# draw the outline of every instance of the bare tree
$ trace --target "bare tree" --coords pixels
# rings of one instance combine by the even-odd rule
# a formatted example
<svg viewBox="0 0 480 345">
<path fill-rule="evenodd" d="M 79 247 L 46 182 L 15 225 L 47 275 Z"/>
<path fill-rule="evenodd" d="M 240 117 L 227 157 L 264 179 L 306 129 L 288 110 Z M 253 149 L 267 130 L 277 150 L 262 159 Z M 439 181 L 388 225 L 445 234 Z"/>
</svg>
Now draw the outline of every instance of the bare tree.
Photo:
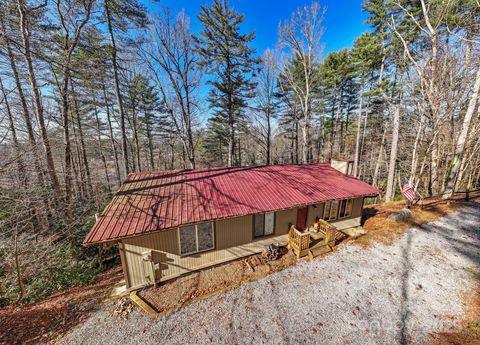
<svg viewBox="0 0 480 345">
<path fill-rule="evenodd" d="M 45 153 L 48 170 L 52 185 L 56 194 L 58 200 L 62 194 L 60 183 L 56 172 L 51 148 L 44 116 L 44 112 L 40 90 L 37 80 L 32 58 L 32 54 L 30 45 L 31 29 L 29 21 L 29 17 L 32 13 L 41 8 L 47 6 L 46 2 L 37 7 L 27 7 L 26 0 L 18 0 L 18 5 L 17 7 L 20 19 L 19 21 L 21 34 L 23 42 L 23 53 L 24 57 L 30 84 L 32 90 L 34 101 L 34 107 L 38 124 L 39 124 L 43 145 Z"/>
<path fill-rule="evenodd" d="M 65 213 L 68 237 L 73 240 L 73 222 L 72 199 L 72 155 L 70 137 L 70 110 L 69 89 L 71 74 L 71 66 L 73 53 L 79 42 L 82 30 L 89 21 L 93 5 L 95 0 L 80 1 L 77 3 L 71 3 L 67 6 L 60 1 L 62 0 L 56 0 L 56 9 L 63 32 L 63 41 L 61 47 L 60 57 L 62 61 L 62 80 L 60 88 L 61 104 L 63 124 L 65 151 Z"/>
<path fill-rule="evenodd" d="M 278 75 L 278 62 L 274 52 L 268 48 L 262 56 L 259 71 L 257 78 L 256 99 L 256 114 L 260 116 L 256 116 L 256 121 L 260 127 L 261 141 L 264 147 L 265 153 L 265 161 L 266 165 L 271 165 L 272 135 L 273 120 L 276 116 L 276 109 L 278 101 L 276 99 L 275 93 Z"/>
<path fill-rule="evenodd" d="M 473 88 L 468 105 L 464 119 L 462 124 L 462 128 L 458 137 L 455 150 L 454 156 L 452 160 L 452 166 L 448 178 L 446 188 L 444 193 L 444 197 L 448 197 L 452 196 L 455 191 L 458 175 L 464 154 L 465 149 L 465 145 L 468 133 L 469 132 L 473 114 L 476 107 L 479 95 L 480 87 L 480 66 L 477 71 Z"/>
<path fill-rule="evenodd" d="M 156 17 L 149 28 L 150 38 L 149 44 L 141 49 L 142 58 L 152 75 L 160 92 L 162 100 L 182 143 L 190 168 L 195 168 L 195 145 L 193 132 L 198 108 L 196 96 L 196 91 L 199 85 L 201 76 L 198 67 L 198 56 L 194 49 L 194 43 L 189 28 L 190 24 L 189 19 L 184 12 L 179 13 L 174 20 L 167 9 L 162 17 Z"/>
<path fill-rule="evenodd" d="M 285 74 L 285 78 L 297 96 L 302 114 L 302 120 L 301 124 L 302 134 L 302 161 L 307 164 L 309 154 L 312 150 L 311 135 L 310 131 L 312 115 L 312 101 L 315 66 L 319 61 L 321 57 L 322 47 L 320 41 L 324 31 L 322 24 L 325 10 L 320 7 L 319 3 L 315 2 L 310 6 L 304 6 L 293 13 L 290 20 L 280 25 L 279 32 L 279 38 L 280 46 L 290 54 L 284 62 L 285 66 L 294 58 L 300 62 L 303 77 L 299 78 L 295 75 L 295 70 L 287 68 L 282 69 Z"/>
</svg>

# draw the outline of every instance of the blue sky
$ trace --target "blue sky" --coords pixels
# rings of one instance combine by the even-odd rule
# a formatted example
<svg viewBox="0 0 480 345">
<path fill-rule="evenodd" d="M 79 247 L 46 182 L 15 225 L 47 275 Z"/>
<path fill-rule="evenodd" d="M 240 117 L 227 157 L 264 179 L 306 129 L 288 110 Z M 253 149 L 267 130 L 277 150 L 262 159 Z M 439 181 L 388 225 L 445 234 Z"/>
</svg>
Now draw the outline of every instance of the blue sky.
<svg viewBox="0 0 480 345">
<path fill-rule="evenodd" d="M 230 0 L 230 4 L 239 12 L 245 15 L 245 21 L 241 27 L 243 32 L 255 31 L 256 37 L 251 46 L 256 49 L 258 56 L 266 49 L 273 47 L 277 40 L 277 30 L 279 21 L 288 19 L 295 9 L 311 2 L 303 0 Z M 351 47 L 355 38 L 368 29 L 367 25 L 363 24 L 366 18 L 366 14 L 362 12 L 361 0 L 330 0 L 319 2 L 327 7 L 324 24 L 326 30 L 322 40 L 325 46 L 324 56 L 328 53 L 343 48 Z M 210 4 L 211 0 L 162 0 L 158 2 L 142 0 L 153 13 L 162 6 L 169 7 L 175 14 L 184 8 L 191 19 L 191 30 L 197 34 L 201 26 L 196 16 L 200 10 L 200 4 Z"/>
</svg>

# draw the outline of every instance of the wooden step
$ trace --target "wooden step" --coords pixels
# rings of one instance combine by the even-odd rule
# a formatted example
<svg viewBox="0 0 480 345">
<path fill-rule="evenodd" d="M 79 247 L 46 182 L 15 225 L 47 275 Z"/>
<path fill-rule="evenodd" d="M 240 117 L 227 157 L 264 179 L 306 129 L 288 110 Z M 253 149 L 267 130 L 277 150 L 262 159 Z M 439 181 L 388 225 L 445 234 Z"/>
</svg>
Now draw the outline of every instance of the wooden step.
<svg viewBox="0 0 480 345">
<path fill-rule="evenodd" d="M 330 247 L 326 245 L 322 245 L 314 248 L 311 248 L 308 252 L 308 256 L 310 260 L 313 259 L 313 258 L 331 251 L 331 249 Z"/>
</svg>

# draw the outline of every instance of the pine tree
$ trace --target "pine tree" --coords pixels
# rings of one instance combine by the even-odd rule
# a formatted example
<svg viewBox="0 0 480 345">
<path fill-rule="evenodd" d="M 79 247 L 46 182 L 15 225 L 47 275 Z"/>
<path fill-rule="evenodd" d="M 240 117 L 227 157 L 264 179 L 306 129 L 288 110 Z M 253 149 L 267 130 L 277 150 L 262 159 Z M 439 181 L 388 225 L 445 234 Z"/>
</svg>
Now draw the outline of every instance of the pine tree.
<svg viewBox="0 0 480 345">
<path fill-rule="evenodd" d="M 103 7 L 106 22 L 110 40 L 110 48 L 116 97 L 120 123 L 122 150 L 125 172 L 127 176 L 129 172 L 129 164 L 127 138 L 124 109 L 120 81 L 118 56 L 119 48 L 117 42 L 119 34 L 128 32 L 130 23 L 137 27 L 144 27 L 146 24 L 146 8 L 136 0 L 104 0 Z"/>
<path fill-rule="evenodd" d="M 238 125 L 244 113 L 248 98 L 252 96 L 255 85 L 250 79 L 254 72 L 257 61 L 252 55 L 256 52 L 248 46 L 253 39 L 255 33 L 244 34 L 240 33 L 240 24 L 244 21 L 244 17 L 236 12 L 229 6 L 227 1 L 214 0 L 212 6 L 203 6 L 198 18 L 203 23 L 203 29 L 197 38 L 198 50 L 203 58 L 202 65 L 207 67 L 207 73 L 214 76 L 209 82 L 212 87 L 208 100 L 213 113 L 210 124 L 217 135 L 227 132 L 228 153 L 227 158 L 228 166 L 238 165 L 238 159 L 236 145 L 236 134 L 238 130 Z"/>
<path fill-rule="evenodd" d="M 355 69 L 352 63 L 349 50 L 345 49 L 330 53 L 325 59 L 320 68 L 321 85 L 325 99 L 325 109 L 327 114 L 330 114 L 330 149 L 329 158 L 336 156 L 343 152 L 344 142 L 344 115 L 347 110 L 348 114 L 348 105 L 352 92 L 352 82 L 355 76 Z"/>
<path fill-rule="evenodd" d="M 364 111 L 364 95 L 372 96 L 378 95 L 378 88 L 382 86 L 375 82 L 378 80 L 375 72 L 380 70 L 383 63 L 383 48 L 382 43 L 376 35 L 369 33 L 365 33 L 355 40 L 353 48 L 351 52 L 351 60 L 354 67 L 359 86 L 359 98 L 357 121 L 357 127 L 353 173 L 356 178 L 359 174 L 359 164 L 361 152 L 362 118 Z M 366 85 L 369 84 L 370 88 Z"/>
<path fill-rule="evenodd" d="M 300 121 L 303 120 L 303 125 L 304 129 L 307 133 L 306 161 L 311 162 L 313 157 L 310 134 L 310 120 L 305 122 L 305 116 L 300 98 L 301 94 L 305 94 L 307 85 L 301 59 L 297 55 L 287 63 L 278 78 L 278 97 L 281 99 L 284 106 L 280 116 L 280 124 L 291 143 L 290 159 L 292 163 L 298 163 L 300 150 L 299 145 L 299 130 L 301 126 Z M 318 69 L 319 65 L 314 65 L 314 70 L 308 84 L 309 92 L 311 97 L 307 107 L 309 110 L 309 117 L 311 117 L 312 101 L 319 96 L 318 94 L 320 83 Z M 304 160 L 302 154 L 302 161 Z"/>
</svg>

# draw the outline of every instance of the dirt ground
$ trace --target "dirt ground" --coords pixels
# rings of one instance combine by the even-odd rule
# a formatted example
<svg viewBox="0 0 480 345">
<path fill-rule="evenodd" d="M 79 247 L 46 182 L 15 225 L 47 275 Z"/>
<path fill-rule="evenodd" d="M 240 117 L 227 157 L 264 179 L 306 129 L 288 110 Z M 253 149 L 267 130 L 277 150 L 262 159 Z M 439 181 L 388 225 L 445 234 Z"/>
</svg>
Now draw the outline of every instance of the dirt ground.
<svg viewBox="0 0 480 345">
<path fill-rule="evenodd" d="M 267 262 L 261 254 L 252 256 L 242 260 L 238 260 L 187 275 L 161 285 L 156 288 L 152 287 L 139 291 L 138 295 L 163 316 L 191 303 L 194 300 L 206 298 L 215 293 L 235 288 L 249 282 L 254 281 L 293 265 L 297 262 L 296 258 L 291 252 L 287 252 L 286 247 L 281 247 L 281 257 L 275 261 Z"/>
<path fill-rule="evenodd" d="M 90 314 L 101 307 L 101 301 L 109 295 L 113 286 L 123 278 L 121 267 L 117 266 L 104 272 L 98 276 L 97 281 L 93 284 L 82 287 L 70 289 L 54 295 L 43 301 L 25 306 L 11 306 L 0 309 L 0 344 L 16 345 L 17 344 L 39 344 L 44 343 L 61 336 L 71 328 L 87 319 Z"/>
<path fill-rule="evenodd" d="M 397 222 L 388 220 L 388 217 L 391 213 L 398 212 L 406 206 L 404 201 L 391 202 L 387 204 L 369 205 L 364 208 L 362 219 L 362 227 L 369 232 L 365 235 L 355 240 L 355 244 L 363 247 L 367 247 L 377 243 L 390 244 L 395 240 L 402 236 L 407 229 L 411 227 L 426 224 L 457 210 L 462 207 L 463 201 L 449 201 L 438 199 L 432 199 L 422 207 L 418 206 L 411 208 L 412 213 L 412 217 L 406 220 Z"/>
<path fill-rule="evenodd" d="M 432 345 L 480 345 L 480 278 L 476 272 L 477 278 L 477 288 L 464 294 L 463 298 L 467 302 L 467 306 L 465 314 L 465 318 L 462 322 L 459 330 L 452 332 L 441 332 L 432 334 Z"/>
</svg>

